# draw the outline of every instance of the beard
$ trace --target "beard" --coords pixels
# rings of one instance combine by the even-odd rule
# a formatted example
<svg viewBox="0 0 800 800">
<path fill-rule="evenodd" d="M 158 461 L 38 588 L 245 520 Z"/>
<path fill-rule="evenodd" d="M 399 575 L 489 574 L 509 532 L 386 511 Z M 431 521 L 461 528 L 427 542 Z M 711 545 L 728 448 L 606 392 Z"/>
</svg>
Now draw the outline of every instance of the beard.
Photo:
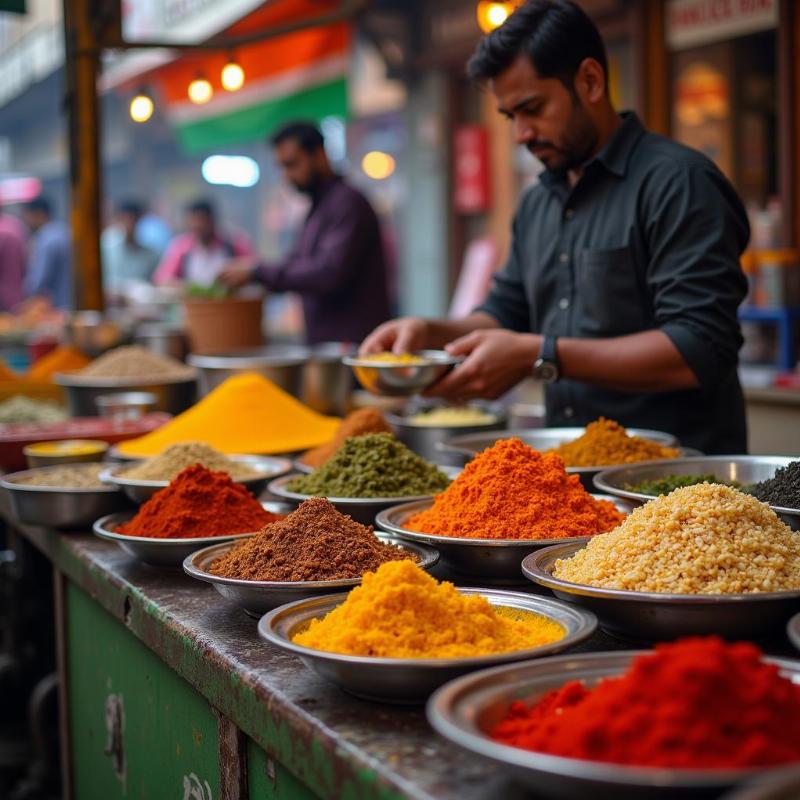
<svg viewBox="0 0 800 800">
<path fill-rule="evenodd" d="M 564 172 L 579 169 L 590 159 L 597 145 L 598 133 L 593 121 L 576 96 L 574 94 L 572 110 L 559 144 L 545 140 L 536 140 L 526 143 L 526 148 L 552 172 Z M 552 152 L 545 155 L 537 154 L 536 150 L 545 148 Z"/>
</svg>

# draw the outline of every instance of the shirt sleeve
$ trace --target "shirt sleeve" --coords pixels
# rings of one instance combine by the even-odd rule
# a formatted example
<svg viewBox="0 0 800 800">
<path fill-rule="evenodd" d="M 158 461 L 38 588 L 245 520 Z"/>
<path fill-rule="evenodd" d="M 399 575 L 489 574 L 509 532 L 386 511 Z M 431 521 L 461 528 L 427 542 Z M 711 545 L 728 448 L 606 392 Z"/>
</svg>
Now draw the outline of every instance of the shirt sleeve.
<svg viewBox="0 0 800 800">
<path fill-rule="evenodd" d="M 749 239 L 749 227 L 745 211 L 733 188 L 711 162 L 697 161 L 681 165 L 672 163 L 661 179 L 653 182 L 650 202 L 645 201 L 647 208 L 646 230 L 650 256 L 646 279 L 652 297 L 657 325 L 671 340 L 697 378 L 702 388 L 714 388 L 737 367 L 739 349 L 742 342 L 737 310 L 747 292 L 747 282 L 738 260 Z"/>
<path fill-rule="evenodd" d="M 181 236 L 171 242 L 164 254 L 153 275 L 152 281 L 156 285 L 160 285 L 167 284 L 179 279 L 180 273 L 181 262 L 187 251 L 185 241 Z"/>
<path fill-rule="evenodd" d="M 31 248 L 25 282 L 25 293 L 27 297 L 41 295 L 52 296 L 50 278 L 52 258 L 49 242 L 40 240 Z"/>
<path fill-rule="evenodd" d="M 0 233 L 0 253 L 2 257 L 0 261 L 3 265 L 4 271 L 0 278 L 0 310 L 10 311 L 23 300 L 23 285 L 26 257 L 26 248 L 23 240 L 15 236 Z"/>
</svg>

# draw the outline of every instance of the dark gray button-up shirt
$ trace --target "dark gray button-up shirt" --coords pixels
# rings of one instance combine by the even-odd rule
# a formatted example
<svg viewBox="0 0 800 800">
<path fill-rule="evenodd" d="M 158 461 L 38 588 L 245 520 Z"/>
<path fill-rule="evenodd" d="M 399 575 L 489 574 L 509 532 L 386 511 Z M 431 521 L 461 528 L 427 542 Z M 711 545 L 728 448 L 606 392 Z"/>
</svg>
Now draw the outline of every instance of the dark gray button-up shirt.
<svg viewBox="0 0 800 800">
<path fill-rule="evenodd" d="M 650 394 L 609 390 L 566 379 L 546 387 L 547 421 L 549 425 L 581 425 L 603 415 L 627 425 L 673 432 L 684 444 L 709 453 L 744 453 L 747 447 L 744 402 L 737 374 L 738 351 L 742 342 L 736 311 L 747 290 L 738 259 L 748 241 L 749 229 L 744 208 L 733 188 L 710 160 L 698 152 L 645 130 L 636 116 L 629 112 L 604 149 L 586 165 L 581 179 L 571 189 L 565 175 L 548 172 L 524 195 L 514 220 L 512 249 L 507 264 L 498 274 L 483 309 L 510 330 L 580 338 L 615 337 L 653 329 L 661 330 L 670 338 L 700 382 L 699 389 Z"/>
</svg>

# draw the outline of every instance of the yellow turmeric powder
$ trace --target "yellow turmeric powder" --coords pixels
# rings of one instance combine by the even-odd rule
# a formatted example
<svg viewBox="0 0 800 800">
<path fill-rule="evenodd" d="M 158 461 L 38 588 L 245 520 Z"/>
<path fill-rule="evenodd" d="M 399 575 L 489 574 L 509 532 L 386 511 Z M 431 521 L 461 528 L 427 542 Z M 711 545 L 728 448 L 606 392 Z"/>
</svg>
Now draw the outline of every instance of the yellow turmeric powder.
<svg viewBox="0 0 800 800">
<path fill-rule="evenodd" d="M 142 437 L 121 443 L 118 448 L 123 455 L 139 457 L 158 456 L 167 446 L 188 441 L 203 442 L 226 454 L 245 453 L 284 453 L 314 447 L 332 438 L 339 424 L 339 419 L 319 415 L 262 376 L 253 372 L 230 377 L 194 406 L 156 430 Z"/>
<path fill-rule="evenodd" d="M 366 572 L 361 586 L 352 590 L 344 602 L 322 618 L 313 620 L 308 627 L 293 637 L 294 643 L 314 649 L 351 655 L 396 658 L 466 658 L 538 647 L 565 637 L 565 629 L 552 619 L 534 613 L 522 614 L 515 609 L 510 613 L 504 608 L 496 609 L 481 595 L 463 595 L 449 582 L 438 582 L 409 560 L 383 563 L 375 572 Z"/>
</svg>

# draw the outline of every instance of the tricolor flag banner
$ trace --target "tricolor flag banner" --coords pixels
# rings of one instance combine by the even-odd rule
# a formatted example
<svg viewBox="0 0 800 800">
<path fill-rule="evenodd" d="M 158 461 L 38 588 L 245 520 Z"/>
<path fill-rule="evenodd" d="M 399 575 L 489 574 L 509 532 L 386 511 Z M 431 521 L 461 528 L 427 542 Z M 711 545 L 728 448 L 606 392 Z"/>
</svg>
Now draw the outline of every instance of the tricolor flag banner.
<svg viewBox="0 0 800 800">
<path fill-rule="evenodd" d="M 338 23 L 326 26 L 310 28 L 236 49 L 235 57 L 245 72 L 245 85 L 237 92 L 227 92 L 220 84 L 220 74 L 228 58 L 225 53 L 206 53 L 185 57 L 159 69 L 156 75 L 166 107 L 166 113 L 176 130 L 179 140 L 186 151 L 197 152 L 233 144 L 263 139 L 282 124 L 293 119 L 308 119 L 319 121 L 328 116 L 347 116 L 347 78 L 351 49 L 352 27 L 349 23 Z M 211 82 L 215 93 L 205 105 L 195 105 L 188 99 L 187 90 L 190 82 L 201 74 Z M 240 32 L 235 25 L 232 32 Z"/>
</svg>

